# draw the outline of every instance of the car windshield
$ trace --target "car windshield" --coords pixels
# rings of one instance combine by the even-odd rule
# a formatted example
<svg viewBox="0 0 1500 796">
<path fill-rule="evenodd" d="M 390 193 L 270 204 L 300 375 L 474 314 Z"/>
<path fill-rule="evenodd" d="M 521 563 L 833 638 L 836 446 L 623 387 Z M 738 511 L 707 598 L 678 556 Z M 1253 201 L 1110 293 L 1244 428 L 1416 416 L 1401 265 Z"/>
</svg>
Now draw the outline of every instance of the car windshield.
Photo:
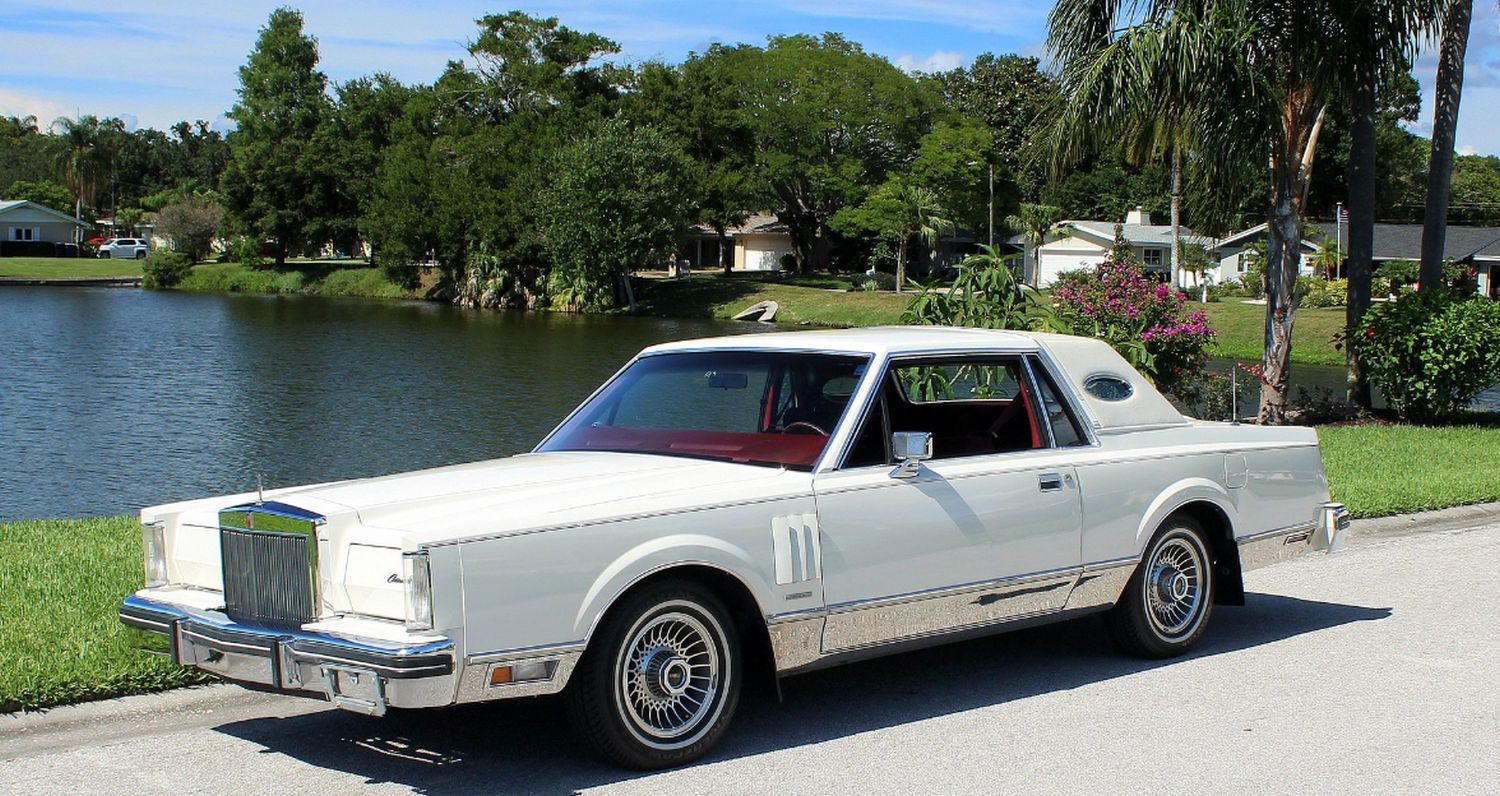
<svg viewBox="0 0 1500 796">
<path fill-rule="evenodd" d="M 775 352 L 720 351 L 654 355 L 641 358 L 576 412 L 539 450 L 546 451 L 608 451 L 661 454 L 809 470 L 820 456 L 870 361 L 862 356 Z"/>
</svg>

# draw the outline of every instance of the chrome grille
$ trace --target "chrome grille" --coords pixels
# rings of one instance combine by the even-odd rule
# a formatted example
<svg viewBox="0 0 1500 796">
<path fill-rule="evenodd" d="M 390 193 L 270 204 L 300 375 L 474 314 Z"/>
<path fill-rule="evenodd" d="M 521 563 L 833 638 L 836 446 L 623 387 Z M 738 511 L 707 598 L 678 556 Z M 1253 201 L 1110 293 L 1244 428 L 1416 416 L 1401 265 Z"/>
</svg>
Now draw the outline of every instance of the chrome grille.
<svg viewBox="0 0 1500 796">
<path fill-rule="evenodd" d="M 267 504 L 231 508 L 220 513 L 221 554 L 226 612 L 234 620 L 278 624 L 300 624 L 316 618 L 316 529 L 323 518 L 283 504 Z"/>
</svg>

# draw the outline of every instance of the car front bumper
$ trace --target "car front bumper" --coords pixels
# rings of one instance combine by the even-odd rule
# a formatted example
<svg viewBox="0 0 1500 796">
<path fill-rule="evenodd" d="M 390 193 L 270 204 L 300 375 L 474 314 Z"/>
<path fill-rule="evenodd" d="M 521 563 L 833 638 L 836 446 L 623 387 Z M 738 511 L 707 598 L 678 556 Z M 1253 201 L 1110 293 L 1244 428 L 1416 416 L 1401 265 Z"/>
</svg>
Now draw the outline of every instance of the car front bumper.
<svg viewBox="0 0 1500 796">
<path fill-rule="evenodd" d="M 120 621 L 135 632 L 137 642 L 143 649 L 170 657 L 177 664 L 194 667 L 235 682 L 266 687 L 283 692 L 324 696 L 337 707 L 372 715 L 383 715 L 388 707 L 408 708 L 435 707 L 454 703 L 458 682 L 453 641 L 446 639 L 409 644 L 294 629 L 244 625 L 219 612 L 189 608 L 135 594 L 125 599 L 119 608 Z"/>
</svg>

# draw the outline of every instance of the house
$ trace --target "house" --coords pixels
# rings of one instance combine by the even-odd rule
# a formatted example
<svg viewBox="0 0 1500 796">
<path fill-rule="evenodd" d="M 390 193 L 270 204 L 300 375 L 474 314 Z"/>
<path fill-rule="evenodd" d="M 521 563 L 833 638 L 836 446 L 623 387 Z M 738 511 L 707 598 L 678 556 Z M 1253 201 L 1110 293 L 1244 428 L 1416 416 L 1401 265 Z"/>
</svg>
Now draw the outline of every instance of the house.
<svg viewBox="0 0 1500 796">
<path fill-rule="evenodd" d="M 1447 258 L 1470 265 L 1476 274 L 1478 292 L 1492 298 L 1500 298 L 1500 227 L 1449 226 L 1446 232 L 1444 252 Z M 1376 267 L 1385 262 L 1405 260 L 1418 261 L 1421 255 L 1422 225 L 1376 223 L 1374 227 L 1373 257 Z M 1241 280 L 1245 271 L 1245 250 L 1251 244 L 1265 241 L 1266 225 L 1261 224 L 1217 241 L 1209 250 L 1219 265 L 1209 272 L 1214 283 Z M 1336 241 L 1347 254 L 1348 228 L 1329 223 L 1312 223 L 1305 226 L 1300 273 L 1312 274 L 1311 259 L 1323 241 Z"/>
<path fill-rule="evenodd" d="M 43 256 L 63 253 L 65 247 L 76 243 L 79 230 L 88 226 L 68 215 L 28 200 L 0 200 L 0 255 L 21 256 Z"/>
<path fill-rule="evenodd" d="M 752 214 L 740 225 L 726 229 L 722 239 L 714 228 L 706 224 L 699 224 L 690 229 L 678 253 L 678 261 L 686 261 L 692 269 L 721 269 L 730 264 L 734 271 L 780 271 L 783 256 L 796 253 L 793 240 L 787 227 L 774 215 Z"/>
<path fill-rule="evenodd" d="M 1152 224 L 1150 215 L 1140 207 L 1128 213 L 1122 225 L 1104 221 L 1066 220 L 1057 225 L 1040 246 L 1026 247 L 1025 270 L 1031 283 L 1039 287 L 1048 287 L 1064 272 L 1092 268 L 1105 260 L 1114 245 L 1117 226 L 1143 266 L 1149 271 L 1167 274 L 1171 268 L 1172 235 L 1170 226 Z M 1214 241 L 1199 236 L 1185 226 L 1179 231 L 1186 242 L 1210 246 Z M 1008 241 L 1013 245 L 1023 244 L 1023 239 L 1018 236 Z"/>
</svg>

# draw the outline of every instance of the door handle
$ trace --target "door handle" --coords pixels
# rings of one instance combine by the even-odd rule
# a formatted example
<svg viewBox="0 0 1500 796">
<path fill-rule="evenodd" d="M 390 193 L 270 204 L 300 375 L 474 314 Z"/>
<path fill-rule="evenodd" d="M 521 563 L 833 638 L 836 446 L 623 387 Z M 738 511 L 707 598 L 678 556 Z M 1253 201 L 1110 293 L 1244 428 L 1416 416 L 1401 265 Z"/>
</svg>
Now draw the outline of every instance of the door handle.
<svg viewBox="0 0 1500 796">
<path fill-rule="evenodd" d="M 1047 492 L 1060 491 L 1063 487 L 1063 478 L 1060 473 L 1051 472 L 1039 474 L 1039 489 L 1043 492 Z"/>
</svg>

